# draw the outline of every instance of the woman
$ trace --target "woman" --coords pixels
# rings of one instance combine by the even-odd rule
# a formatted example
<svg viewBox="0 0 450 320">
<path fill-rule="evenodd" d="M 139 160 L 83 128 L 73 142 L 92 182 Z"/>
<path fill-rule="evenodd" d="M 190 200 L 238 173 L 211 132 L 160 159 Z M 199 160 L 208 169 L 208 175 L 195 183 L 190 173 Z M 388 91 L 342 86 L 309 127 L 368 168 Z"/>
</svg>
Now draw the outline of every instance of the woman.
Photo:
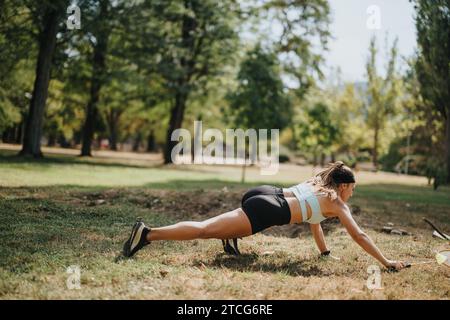
<svg viewBox="0 0 450 320">
<path fill-rule="evenodd" d="M 143 247 L 152 241 L 161 240 L 184 240 L 217 238 L 218 239 L 235 239 L 252 235 L 272 226 L 305 222 L 309 223 L 316 243 L 322 255 L 327 255 L 331 252 L 327 248 L 320 222 L 327 218 L 338 217 L 340 221 L 354 240 L 368 253 L 388 268 L 399 270 L 406 266 L 404 262 L 387 259 L 368 236 L 362 231 L 354 220 L 346 203 L 353 193 L 356 183 L 352 170 L 339 161 L 331 164 L 308 181 L 286 189 L 270 186 L 261 186 L 251 189 L 244 194 L 241 207 L 201 222 L 180 222 L 169 226 L 149 229 L 141 221 L 135 224 L 129 238 L 124 245 L 123 255 L 130 257 Z M 238 252 L 235 241 L 235 248 L 231 247 L 228 243 L 224 246 L 225 250 Z"/>
</svg>

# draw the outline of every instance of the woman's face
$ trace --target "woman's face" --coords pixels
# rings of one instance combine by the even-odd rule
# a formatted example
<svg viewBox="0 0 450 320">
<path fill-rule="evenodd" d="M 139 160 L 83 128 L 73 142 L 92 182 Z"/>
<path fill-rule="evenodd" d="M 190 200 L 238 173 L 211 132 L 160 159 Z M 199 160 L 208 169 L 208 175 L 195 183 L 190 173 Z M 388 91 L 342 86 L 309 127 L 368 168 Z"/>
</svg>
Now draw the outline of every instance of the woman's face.
<svg viewBox="0 0 450 320">
<path fill-rule="evenodd" d="M 350 183 L 348 184 L 341 184 L 339 187 L 340 196 L 343 201 L 346 202 L 352 197 L 354 189 L 355 189 L 356 185 L 356 183 Z"/>
</svg>

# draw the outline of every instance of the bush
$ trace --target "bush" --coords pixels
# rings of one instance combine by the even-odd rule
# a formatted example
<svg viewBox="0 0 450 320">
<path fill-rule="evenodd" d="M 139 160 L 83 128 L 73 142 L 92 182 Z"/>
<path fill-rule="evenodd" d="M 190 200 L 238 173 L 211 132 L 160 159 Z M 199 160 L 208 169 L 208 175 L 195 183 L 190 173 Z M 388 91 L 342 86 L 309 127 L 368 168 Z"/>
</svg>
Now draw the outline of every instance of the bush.
<svg viewBox="0 0 450 320">
<path fill-rule="evenodd" d="M 434 190 L 438 190 L 436 189 L 441 185 L 446 183 L 447 177 L 447 173 L 445 165 L 442 161 L 433 158 L 429 158 L 426 162 L 424 173 L 427 177 L 430 182 L 432 178 L 433 180 L 433 186 Z"/>
<path fill-rule="evenodd" d="M 400 150 L 405 144 L 406 143 L 404 138 L 401 139 L 398 139 L 393 141 L 390 145 L 389 148 L 388 153 L 380 157 L 379 161 L 382 167 L 382 170 L 387 171 L 393 172 L 397 171 L 396 168 L 400 162 L 401 162 L 405 155 L 400 153 Z"/>
</svg>

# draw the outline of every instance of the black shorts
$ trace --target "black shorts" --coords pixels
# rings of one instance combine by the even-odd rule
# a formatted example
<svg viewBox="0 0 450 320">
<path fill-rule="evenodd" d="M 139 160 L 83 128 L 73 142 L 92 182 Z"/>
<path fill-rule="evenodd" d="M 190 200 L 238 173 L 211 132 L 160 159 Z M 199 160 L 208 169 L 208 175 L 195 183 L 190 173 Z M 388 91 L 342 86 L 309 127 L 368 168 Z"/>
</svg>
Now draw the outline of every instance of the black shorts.
<svg viewBox="0 0 450 320">
<path fill-rule="evenodd" d="M 252 229 L 252 235 L 274 225 L 280 225 L 289 224 L 291 219 L 291 213 L 287 202 L 283 194 L 283 189 L 274 186 L 264 185 L 250 189 L 243 195 L 242 202 L 242 208 L 248 217 L 250 221 Z"/>
</svg>

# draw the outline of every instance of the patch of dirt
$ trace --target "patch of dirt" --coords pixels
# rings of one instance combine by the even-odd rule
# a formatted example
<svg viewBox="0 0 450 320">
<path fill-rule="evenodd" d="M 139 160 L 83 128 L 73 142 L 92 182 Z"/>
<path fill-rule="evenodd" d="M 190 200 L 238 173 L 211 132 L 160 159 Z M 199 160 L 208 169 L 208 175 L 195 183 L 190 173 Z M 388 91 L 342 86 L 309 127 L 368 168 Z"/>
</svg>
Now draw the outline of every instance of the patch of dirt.
<svg viewBox="0 0 450 320">
<path fill-rule="evenodd" d="M 159 190 L 122 190 L 110 189 L 102 192 L 88 193 L 77 193 L 73 194 L 72 202 L 88 206 L 108 204 L 113 205 L 127 202 L 138 207 L 149 209 L 153 212 L 169 214 L 177 218 L 187 218 L 192 219 L 196 218 L 205 219 L 234 209 L 240 207 L 240 202 L 243 192 L 239 191 L 225 191 L 218 190 L 206 191 L 202 189 L 187 191 Z"/>
</svg>

